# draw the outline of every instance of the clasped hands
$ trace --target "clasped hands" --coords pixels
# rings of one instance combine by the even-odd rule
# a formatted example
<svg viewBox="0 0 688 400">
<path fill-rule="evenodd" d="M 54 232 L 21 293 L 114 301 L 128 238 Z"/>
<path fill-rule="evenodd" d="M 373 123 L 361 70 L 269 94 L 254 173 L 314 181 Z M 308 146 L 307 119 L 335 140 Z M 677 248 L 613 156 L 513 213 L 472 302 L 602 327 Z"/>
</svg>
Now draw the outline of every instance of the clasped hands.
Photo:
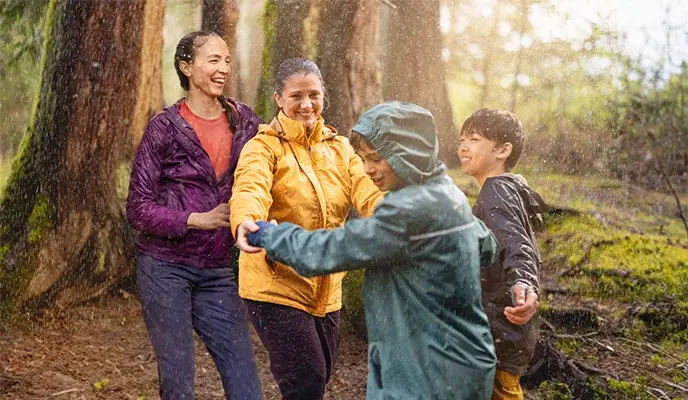
<svg viewBox="0 0 688 400">
<path fill-rule="evenodd" d="M 262 230 L 271 226 L 277 226 L 278 224 L 274 219 L 269 222 L 265 221 L 259 221 L 247 220 L 241 223 L 237 228 L 236 243 L 240 250 L 249 253 L 256 253 L 261 251 L 262 247 L 260 241 Z"/>
</svg>

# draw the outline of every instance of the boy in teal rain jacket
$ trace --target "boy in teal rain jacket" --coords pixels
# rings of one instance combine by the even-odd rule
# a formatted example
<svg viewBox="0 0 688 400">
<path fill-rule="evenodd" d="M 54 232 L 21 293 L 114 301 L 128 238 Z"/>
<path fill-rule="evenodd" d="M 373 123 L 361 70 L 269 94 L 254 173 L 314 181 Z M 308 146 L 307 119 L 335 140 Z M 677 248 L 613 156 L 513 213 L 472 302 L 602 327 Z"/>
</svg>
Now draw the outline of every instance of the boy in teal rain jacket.
<svg viewBox="0 0 688 400">
<path fill-rule="evenodd" d="M 497 251 L 496 241 L 483 223 L 475 218 L 465 196 L 445 173 L 446 167 L 437 159 L 438 145 L 434 120 L 429 111 L 411 103 L 387 102 L 373 108 L 364 114 L 354 127 L 351 141 L 364 162 L 366 172 L 380 189 L 389 192 L 377 207 L 372 217 L 349 221 L 341 229 L 308 231 L 294 224 L 284 223 L 277 226 L 259 220 L 254 232 L 237 241 L 244 251 L 258 251 L 263 247 L 271 259 L 289 265 L 305 277 L 362 268 L 366 268 L 363 292 L 369 343 L 367 399 L 454 399 L 477 400 L 490 398 L 494 376 L 496 359 L 489 325 L 481 303 L 479 268 L 492 262 Z"/>
</svg>

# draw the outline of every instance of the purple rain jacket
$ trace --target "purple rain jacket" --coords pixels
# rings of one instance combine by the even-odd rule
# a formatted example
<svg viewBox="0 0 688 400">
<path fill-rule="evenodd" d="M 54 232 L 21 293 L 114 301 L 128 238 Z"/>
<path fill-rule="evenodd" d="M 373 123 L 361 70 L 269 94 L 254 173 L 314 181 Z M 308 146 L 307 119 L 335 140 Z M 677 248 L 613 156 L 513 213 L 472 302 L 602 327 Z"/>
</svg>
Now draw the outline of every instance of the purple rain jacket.
<svg viewBox="0 0 688 400">
<path fill-rule="evenodd" d="M 234 243 L 229 228 L 219 228 L 212 230 L 187 229 L 187 219 L 191 212 L 208 212 L 221 203 L 227 203 L 231 195 L 235 170 L 242 148 L 258 132 L 258 125 L 264 122 L 249 106 L 233 99 L 226 98 L 238 111 L 239 121 L 233 137 L 229 169 L 217 179 L 213 167 L 194 130 L 179 113 L 180 101 L 168 107 L 152 118 L 147 127 L 136 153 L 131 174 L 127 205 L 127 220 L 138 233 L 136 240 L 137 251 L 158 260 L 200 268 L 231 267 L 233 254 L 231 250 Z"/>
</svg>

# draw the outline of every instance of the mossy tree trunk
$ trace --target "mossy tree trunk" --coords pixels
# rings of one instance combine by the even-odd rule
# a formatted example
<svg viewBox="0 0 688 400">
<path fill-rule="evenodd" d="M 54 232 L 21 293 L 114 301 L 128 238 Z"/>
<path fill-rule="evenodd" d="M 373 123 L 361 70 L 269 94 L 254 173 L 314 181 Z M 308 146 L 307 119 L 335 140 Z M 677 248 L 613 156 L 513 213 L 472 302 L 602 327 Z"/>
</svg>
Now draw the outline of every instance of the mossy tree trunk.
<svg viewBox="0 0 688 400">
<path fill-rule="evenodd" d="M 384 56 L 382 76 L 382 92 L 385 100 L 397 100 L 414 102 L 431 111 L 436 121 L 440 146 L 440 158 L 452 166 L 457 164 L 458 133 L 453 122 L 452 112 L 447 90 L 445 64 L 442 60 L 443 41 L 440 30 L 440 0 L 394 0 L 395 10 L 390 10 L 385 28 L 386 48 Z"/>
<path fill-rule="evenodd" d="M 275 107 L 273 99 L 274 87 L 274 78 L 282 61 L 292 57 L 304 57 L 307 53 L 307 43 L 304 33 L 304 23 L 310 12 L 311 0 L 267 0 L 263 22 L 265 39 L 264 43 L 261 76 L 258 99 L 256 105 L 256 112 L 269 123 L 275 113 Z"/>
<path fill-rule="evenodd" d="M 341 134 L 347 135 L 358 118 L 363 112 L 380 101 L 381 97 L 380 87 L 377 77 L 377 66 L 374 50 L 377 21 L 377 0 L 331 0 L 324 2 L 320 11 L 321 19 L 318 41 L 318 63 L 329 92 L 329 106 L 325 113 L 326 122 L 336 127 Z"/>
<path fill-rule="evenodd" d="M 40 91 L 33 115 L 0 202 L 0 314 L 5 316 L 19 308 L 65 304 L 95 296 L 132 273 L 133 248 L 131 235 L 124 218 L 123 197 L 126 193 L 127 169 L 145 121 L 160 105 L 160 67 L 162 8 L 157 0 L 105 1 L 87 0 L 51 0 L 46 21 L 46 33 Z"/>
<path fill-rule="evenodd" d="M 224 94 L 233 97 L 237 97 L 240 85 L 239 70 L 239 61 L 236 55 L 237 37 L 237 28 L 239 17 L 239 8 L 236 0 L 202 0 L 202 28 L 214 31 L 220 35 L 225 41 L 229 49 L 231 60 L 231 70 L 229 80 L 225 86 Z"/>
</svg>

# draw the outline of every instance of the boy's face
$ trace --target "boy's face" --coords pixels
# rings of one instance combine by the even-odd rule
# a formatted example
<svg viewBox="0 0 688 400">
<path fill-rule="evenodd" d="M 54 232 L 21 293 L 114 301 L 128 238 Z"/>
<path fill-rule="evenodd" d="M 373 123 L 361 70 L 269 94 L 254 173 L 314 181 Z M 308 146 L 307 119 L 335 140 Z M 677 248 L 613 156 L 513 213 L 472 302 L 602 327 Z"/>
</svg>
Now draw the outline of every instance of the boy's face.
<svg viewBox="0 0 688 400">
<path fill-rule="evenodd" d="M 476 132 L 465 132 L 461 136 L 459 142 L 459 155 L 463 173 L 480 179 L 481 178 L 498 174 L 504 172 L 504 162 L 510 153 L 511 146 L 499 145 Z M 508 147 L 508 152 L 506 151 L 505 147 Z"/>
<path fill-rule="evenodd" d="M 368 175 L 379 190 L 384 192 L 394 190 L 402 186 L 402 182 L 384 158 L 373 148 L 369 144 L 364 142 L 357 151 L 357 153 L 364 163 L 364 169 L 366 174 Z"/>
</svg>

